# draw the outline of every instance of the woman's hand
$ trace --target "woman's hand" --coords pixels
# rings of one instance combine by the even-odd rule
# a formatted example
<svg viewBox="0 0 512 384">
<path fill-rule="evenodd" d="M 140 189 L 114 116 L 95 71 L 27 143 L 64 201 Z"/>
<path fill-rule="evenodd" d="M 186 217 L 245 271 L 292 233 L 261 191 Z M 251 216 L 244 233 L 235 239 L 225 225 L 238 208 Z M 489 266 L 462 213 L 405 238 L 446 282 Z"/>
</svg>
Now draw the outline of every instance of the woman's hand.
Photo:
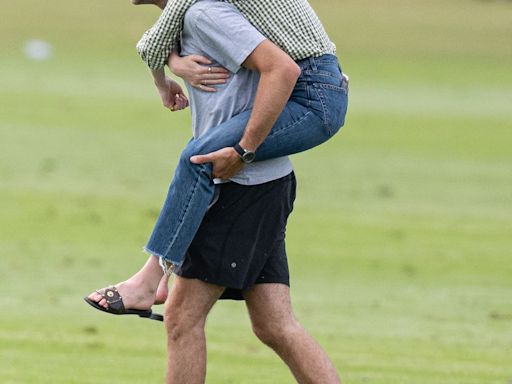
<svg viewBox="0 0 512 384">
<path fill-rule="evenodd" d="M 184 93 L 180 85 L 176 82 L 167 76 L 159 82 L 155 82 L 163 104 L 167 108 L 168 108 L 172 111 L 176 111 L 184 109 L 188 106 L 188 99 Z"/>
<path fill-rule="evenodd" d="M 168 65 L 172 73 L 180 77 L 196 88 L 206 92 L 215 92 L 218 90 L 213 85 L 225 84 L 230 75 L 228 70 L 222 67 L 210 66 L 212 62 L 206 57 L 198 55 L 193 55 L 181 57 L 173 50 L 168 62 Z"/>
</svg>

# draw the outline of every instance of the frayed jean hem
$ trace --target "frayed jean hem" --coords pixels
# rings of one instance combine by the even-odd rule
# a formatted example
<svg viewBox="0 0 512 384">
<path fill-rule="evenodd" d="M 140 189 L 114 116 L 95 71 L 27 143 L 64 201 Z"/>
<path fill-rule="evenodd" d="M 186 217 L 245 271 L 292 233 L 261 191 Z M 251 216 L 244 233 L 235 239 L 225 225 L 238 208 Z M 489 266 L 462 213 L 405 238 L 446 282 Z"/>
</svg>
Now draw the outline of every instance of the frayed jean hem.
<svg viewBox="0 0 512 384">
<path fill-rule="evenodd" d="M 158 253 L 151 250 L 146 246 L 147 247 L 143 247 L 143 252 L 152 256 L 159 258 L 159 263 L 165 275 L 170 275 L 175 271 L 181 266 L 181 263 L 178 263 L 168 259 L 164 256 Z"/>
</svg>

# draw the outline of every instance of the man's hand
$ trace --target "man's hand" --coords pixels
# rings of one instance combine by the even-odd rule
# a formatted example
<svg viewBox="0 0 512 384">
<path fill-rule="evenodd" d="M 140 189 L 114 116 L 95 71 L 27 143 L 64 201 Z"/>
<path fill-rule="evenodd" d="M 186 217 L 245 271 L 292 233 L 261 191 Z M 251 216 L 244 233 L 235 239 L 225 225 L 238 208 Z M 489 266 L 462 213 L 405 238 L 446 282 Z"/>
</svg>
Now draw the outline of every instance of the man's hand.
<svg viewBox="0 0 512 384">
<path fill-rule="evenodd" d="M 203 155 L 191 156 L 190 161 L 195 164 L 212 163 L 213 165 L 213 170 L 212 174 L 213 178 L 228 179 L 232 177 L 243 168 L 244 164 L 241 160 L 240 156 L 233 147 L 228 147 Z"/>
<path fill-rule="evenodd" d="M 188 106 L 188 100 L 182 89 L 179 84 L 170 78 L 166 76 L 164 80 L 159 82 L 155 82 L 155 86 L 156 85 L 163 104 L 167 108 L 168 108 L 172 111 L 176 111 L 184 109 Z"/>
<path fill-rule="evenodd" d="M 191 55 L 183 57 L 179 56 L 174 50 L 168 60 L 168 65 L 172 73 L 186 81 L 195 88 L 199 89 L 206 92 L 215 92 L 217 91 L 214 85 L 225 84 L 230 75 L 228 70 L 222 67 L 214 66 L 209 66 L 212 62 L 206 57 L 199 55 Z"/>
</svg>

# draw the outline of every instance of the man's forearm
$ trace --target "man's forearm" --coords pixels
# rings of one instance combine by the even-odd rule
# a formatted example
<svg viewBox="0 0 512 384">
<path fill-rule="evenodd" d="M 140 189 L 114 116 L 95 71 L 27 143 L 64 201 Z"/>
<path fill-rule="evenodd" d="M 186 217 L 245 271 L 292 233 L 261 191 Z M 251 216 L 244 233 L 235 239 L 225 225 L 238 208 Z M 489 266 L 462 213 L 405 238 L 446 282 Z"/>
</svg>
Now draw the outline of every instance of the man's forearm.
<svg viewBox="0 0 512 384">
<path fill-rule="evenodd" d="M 252 112 L 244 131 L 243 136 L 239 143 L 241 147 L 254 152 L 268 135 L 289 99 L 300 73 L 300 68 L 291 58 L 271 42 L 265 40 L 249 55 L 243 64 L 245 68 L 259 72 L 260 77 Z M 242 164 L 239 153 L 233 147 L 227 147 L 207 154 L 192 156 L 191 160 L 194 164 L 213 163 L 213 177 L 229 178 L 242 168 Z"/>
<path fill-rule="evenodd" d="M 260 80 L 258 86 L 253 109 L 242 138 L 239 143 L 242 148 L 254 151 L 261 145 L 270 132 L 289 99 L 300 73 L 300 69 L 288 56 L 284 57 L 285 54 L 280 51 L 274 66 L 265 64 L 263 69 L 259 63 L 250 63 L 247 67 L 260 71 Z M 268 57 L 269 61 L 275 57 Z M 260 60 L 260 62 L 265 62 L 265 60 Z"/>
<path fill-rule="evenodd" d="M 287 75 L 285 79 L 278 73 L 261 74 L 261 76 L 252 112 L 240 143 L 240 147 L 254 151 L 260 146 L 268 135 L 288 101 L 296 81 L 296 77 Z"/>
</svg>

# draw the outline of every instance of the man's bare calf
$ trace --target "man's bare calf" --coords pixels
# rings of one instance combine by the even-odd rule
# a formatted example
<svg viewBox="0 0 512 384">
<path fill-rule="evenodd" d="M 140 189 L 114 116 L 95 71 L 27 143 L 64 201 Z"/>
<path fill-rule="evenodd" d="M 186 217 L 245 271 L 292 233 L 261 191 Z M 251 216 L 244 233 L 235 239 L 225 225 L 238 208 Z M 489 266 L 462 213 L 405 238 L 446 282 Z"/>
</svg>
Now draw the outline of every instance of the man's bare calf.
<svg viewBox="0 0 512 384">
<path fill-rule="evenodd" d="M 207 316 L 210 310 L 224 290 L 223 287 L 205 283 L 195 279 L 187 279 L 176 276 L 173 286 L 165 305 L 164 323 L 166 327 L 168 339 L 168 364 L 166 384 L 204 384 L 206 376 L 206 341 L 204 329 Z"/>
<path fill-rule="evenodd" d="M 246 303 L 255 335 L 265 344 L 275 351 L 290 369 L 298 384 L 340 384 L 340 379 L 334 366 L 323 349 L 301 325 L 294 316 L 291 303 L 289 287 L 282 284 L 257 284 L 245 294 Z"/>
</svg>

